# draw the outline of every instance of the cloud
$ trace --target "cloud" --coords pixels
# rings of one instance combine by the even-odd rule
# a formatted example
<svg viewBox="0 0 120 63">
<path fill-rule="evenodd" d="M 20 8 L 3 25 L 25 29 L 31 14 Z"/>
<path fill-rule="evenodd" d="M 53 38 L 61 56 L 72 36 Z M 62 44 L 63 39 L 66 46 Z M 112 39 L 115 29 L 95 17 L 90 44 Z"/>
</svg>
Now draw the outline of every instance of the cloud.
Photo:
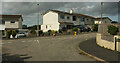
<svg viewBox="0 0 120 63">
<path fill-rule="evenodd" d="M 43 13 L 44 12 L 48 10 L 49 9 L 55 9 L 67 12 L 72 8 L 73 9 L 75 13 L 87 14 L 91 16 L 100 16 L 100 10 L 101 12 L 100 7 L 101 9 L 100 4 L 100 2 L 4 2 L 2 6 L 2 13 L 5 14 L 20 14 L 22 15 L 24 20 L 23 23 L 28 25 L 29 26 L 37 24 L 37 22 L 36 24 L 38 18 L 37 15 L 39 10 L 39 14 Z M 114 2 L 105 2 L 103 8 L 104 17 L 105 16 L 111 16 L 111 17 L 113 16 L 116 21 L 118 19 L 114 17 L 118 15 L 118 3 Z M 42 16 L 40 15 L 40 20 L 42 21 Z M 40 4 L 38 7 L 37 4 Z"/>
</svg>

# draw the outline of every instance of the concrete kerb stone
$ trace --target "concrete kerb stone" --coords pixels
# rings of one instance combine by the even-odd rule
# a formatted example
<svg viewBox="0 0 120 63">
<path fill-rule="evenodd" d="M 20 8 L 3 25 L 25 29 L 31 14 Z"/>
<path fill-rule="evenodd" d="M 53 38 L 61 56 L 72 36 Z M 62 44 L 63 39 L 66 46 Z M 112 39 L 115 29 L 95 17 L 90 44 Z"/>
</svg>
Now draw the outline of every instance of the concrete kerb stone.
<svg viewBox="0 0 120 63">
<path fill-rule="evenodd" d="M 81 49 L 80 49 L 79 45 L 76 45 L 76 49 L 78 50 L 78 53 L 80 53 L 80 51 L 84 53 L 88 56 L 93 58 L 94 59 L 103 63 L 110 63 L 100 58 L 90 54 L 86 52 Z"/>
</svg>

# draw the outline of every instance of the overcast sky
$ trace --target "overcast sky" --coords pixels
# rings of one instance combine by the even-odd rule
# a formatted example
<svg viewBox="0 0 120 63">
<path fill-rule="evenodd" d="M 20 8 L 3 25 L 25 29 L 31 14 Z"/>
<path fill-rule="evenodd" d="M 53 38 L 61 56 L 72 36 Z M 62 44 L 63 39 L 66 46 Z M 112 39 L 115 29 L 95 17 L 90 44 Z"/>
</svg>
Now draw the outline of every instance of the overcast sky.
<svg viewBox="0 0 120 63">
<path fill-rule="evenodd" d="M 39 9 L 39 13 L 41 14 L 47 10 L 49 9 L 53 9 L 62 11 L 69 12 L 69 10 L 72 8 L 73 9 L 75 13 L 79 13 L 88 15 L 96 17 L 95 16 L 101 17 L 100 16 L 100 2 L 99 2 L 6 2 L 2 3 L 2 13 L 5 14 L 21 14 L 23 17 L 23 24 L 25 24 L 29 26 L 36 25 L 37 23 L 38 16 L 37 18 L 38 11 Z M 114 21 L 118 21 L 118 3 L 116 2 L 105 2 L 103 8 L 103 15 L 104 17 L 108 17 L 112 19 Z M 40 25 L 42 22 L 42 16 L 40 15 Z M 37 6 L 38 3 L 41 5 Z"/>
</svg>

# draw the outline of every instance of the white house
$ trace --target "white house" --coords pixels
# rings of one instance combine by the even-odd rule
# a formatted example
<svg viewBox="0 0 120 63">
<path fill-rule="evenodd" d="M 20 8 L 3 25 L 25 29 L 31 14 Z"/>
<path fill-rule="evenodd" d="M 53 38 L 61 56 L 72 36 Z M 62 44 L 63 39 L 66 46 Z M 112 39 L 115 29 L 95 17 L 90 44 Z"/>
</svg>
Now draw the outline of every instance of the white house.
<svg viewBox="0 0 120 63">
<path fill-rule="evenodd" d="M 3 34 L 5 35 L 7 33 L 4 33 L 8 30 L 15 30 L 22 29 L 22 24 L 23 18 L 22 20 L 22 15 L 0 15 L 0 30 L 4 31 Z"/>
<path fill-rule="evenodd" d="M 70 28 L 74 25 L 92 25 L 94 22 L 94 17 L 89 16 L 81 14 L 75 13 L 74 13 L 72 9 L 71 9 L 69 13 L 68 12 L 64 12 L 56 10 L 49 10 L 44 13 L 43 14 L 43 24 L 41 26 L 41 31 L 42 29 L 44 33 L 45 32 L 49 30 L 54 30 L 59 31 L 57 30 L 64 28 L 62 27 Z"/>
<path fill-rule="evenodd" d="M 112 20 L 108 17 L 103 17 L 101 22 L 101 20 L 100 16 L 99 18 L 96 18 L 94 22 L 96 24 L 109 23 L 111 23 Z"/>
<path fill-rule="evenodd" d="M 43 24 L 41 26 L 41 30 L 43 30 L 43 32 L 47 32 L 49 30 L 54 30 L 58 31 L 60 29 L 65 28 L 63 27 L 68 28 L 72 28 L 73 25 L 89 25 L 89 26 L 93 25 L 95 20 L 98 20 L 94 17 L 82 14 L 76 13 L 75 14 L 71 8 L 70 11 L 71 12 L 66 12 L 55 10 L 49 10 L 42 14 L 43 16 Z"/>
</svg>

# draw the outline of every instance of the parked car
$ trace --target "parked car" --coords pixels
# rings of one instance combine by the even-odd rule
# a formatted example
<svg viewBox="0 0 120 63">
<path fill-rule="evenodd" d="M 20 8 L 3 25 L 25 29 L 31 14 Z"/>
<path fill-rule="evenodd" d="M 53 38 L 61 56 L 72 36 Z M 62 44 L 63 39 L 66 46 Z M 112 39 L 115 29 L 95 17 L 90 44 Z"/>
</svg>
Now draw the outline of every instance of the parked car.
<svg viewBox="0 0 120 63">
<path fill-rule="evenodd" d="M 89 27 L 85 25 L 76 25 L 72 27 L 76 27 L 80 29 L 80 32 L 87 32 L 91 31 L 90 27 Z"/>
<path fill-rule="evenodd" d="M 18 38 L 25 37 L 26 37 L 26 36 L 25 32 L 19 32 L 17 35 Z"/>
</svg>

